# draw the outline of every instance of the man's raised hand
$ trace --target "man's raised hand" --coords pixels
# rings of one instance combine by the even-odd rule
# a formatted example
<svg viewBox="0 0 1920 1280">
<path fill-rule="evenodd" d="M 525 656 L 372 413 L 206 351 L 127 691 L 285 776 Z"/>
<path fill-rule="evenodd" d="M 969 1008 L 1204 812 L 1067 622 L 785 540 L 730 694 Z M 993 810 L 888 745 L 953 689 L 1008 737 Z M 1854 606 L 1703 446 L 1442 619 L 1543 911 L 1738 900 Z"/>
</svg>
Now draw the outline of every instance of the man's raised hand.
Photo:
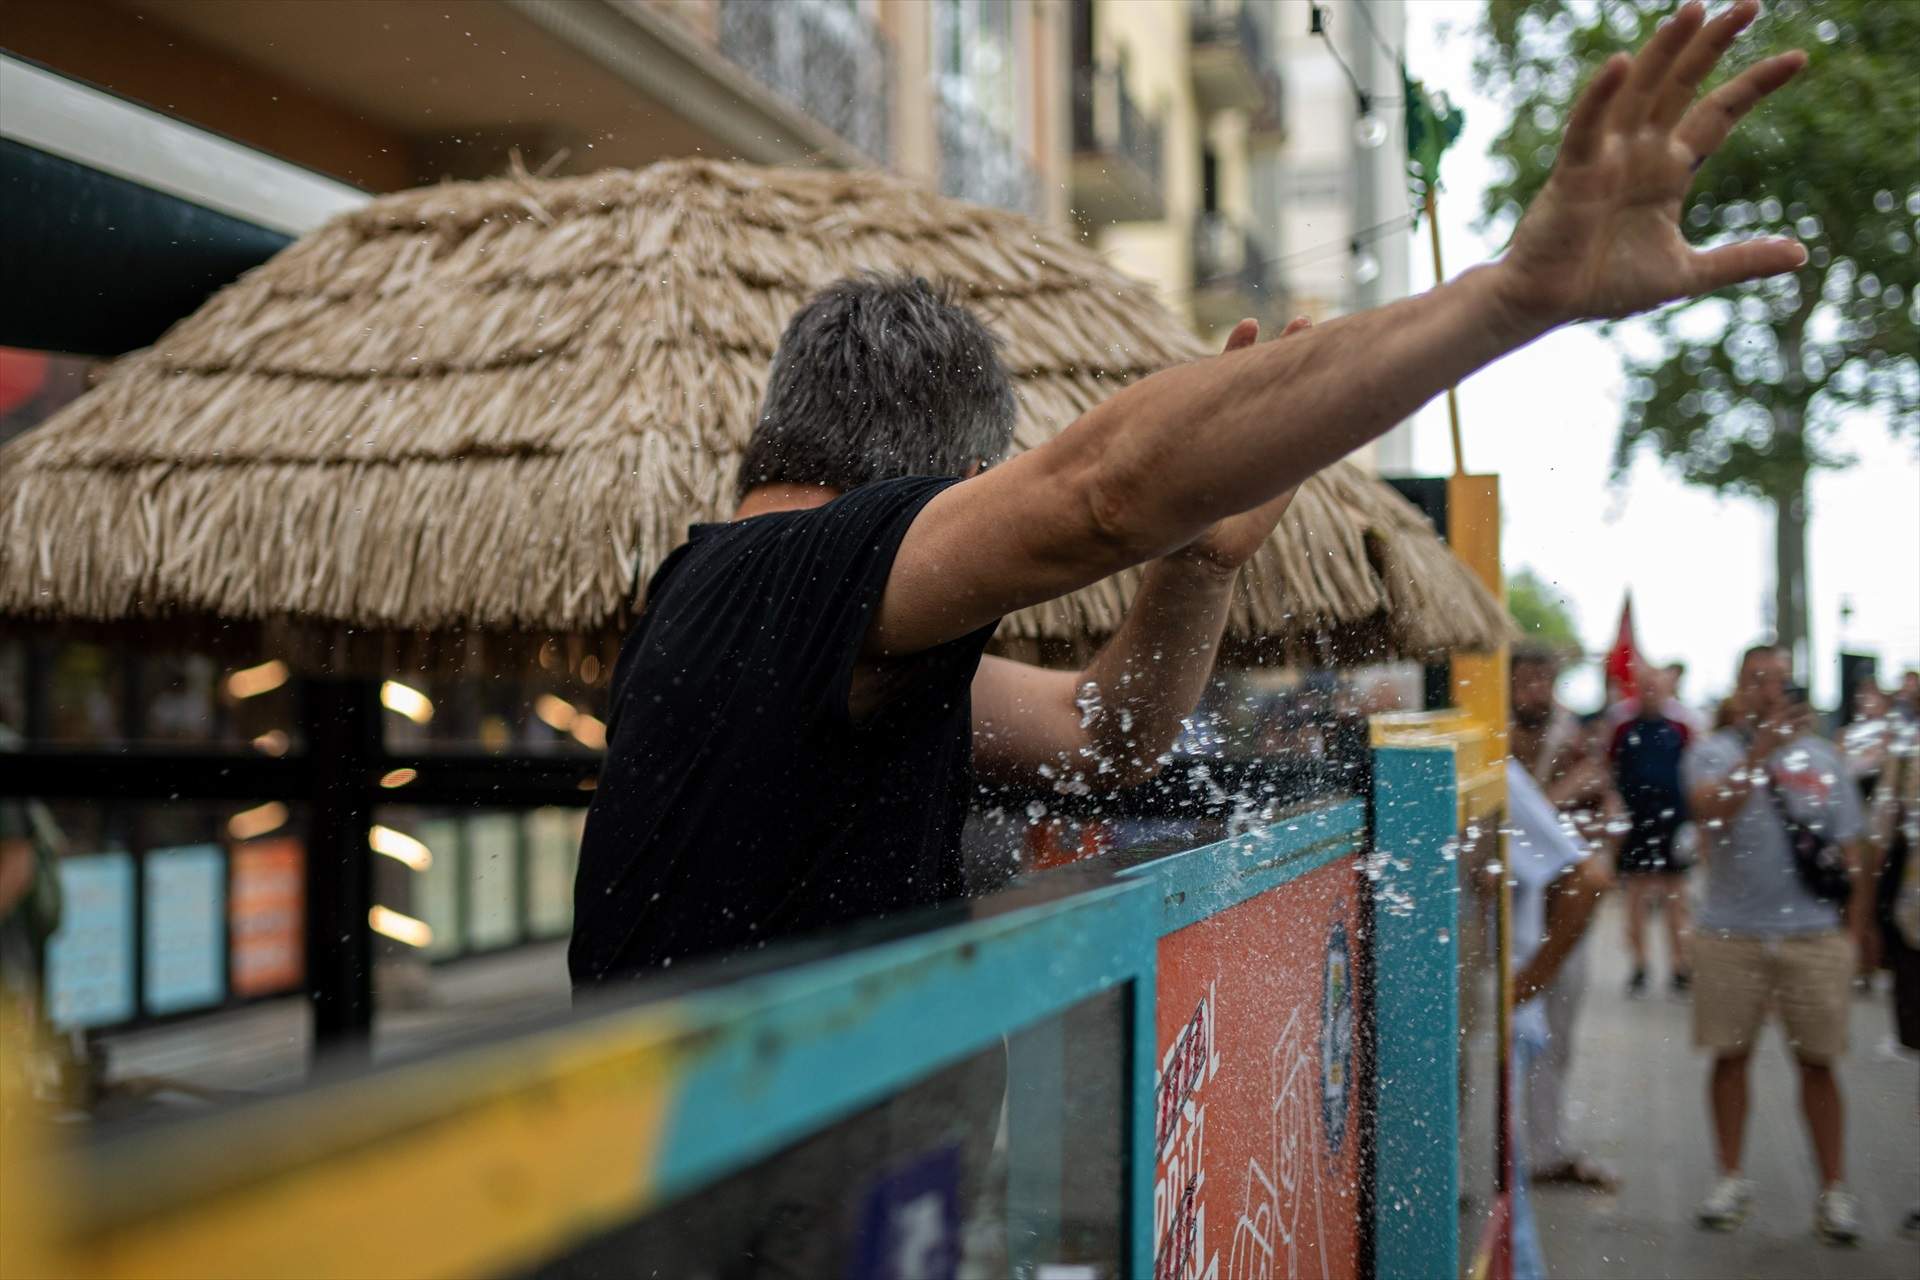
<svg viewBox="0 0 1920 1280">
<path fill-rule="evenodd" d="M 1799 50 L 1762 60 L 1696 102 L 1699 89 L 1738 35 L 1759 13 L 1758 0 L 1740 0 L 1709 22 L 1699 1 L 1693 0 L 1668 19 L 1637 55 L 1615 54 L 1592 80 L 1573 107 L 1553 174 L 1517 226 L 1510 250 L 1501 264 L 1504 300 L 1526 327 L 1543 329 L 1573 320 L 1621 317 L 1746 280 L 1795 270 L 1807 260 L 1803 247 L 1788 238 L 1755 239 L 1702 252 L 1690 248 L 1679 233 L 1680 208 L 1696 170 L 1761 99 L 1790 80 L 1807 62 Z"/>
</svg>

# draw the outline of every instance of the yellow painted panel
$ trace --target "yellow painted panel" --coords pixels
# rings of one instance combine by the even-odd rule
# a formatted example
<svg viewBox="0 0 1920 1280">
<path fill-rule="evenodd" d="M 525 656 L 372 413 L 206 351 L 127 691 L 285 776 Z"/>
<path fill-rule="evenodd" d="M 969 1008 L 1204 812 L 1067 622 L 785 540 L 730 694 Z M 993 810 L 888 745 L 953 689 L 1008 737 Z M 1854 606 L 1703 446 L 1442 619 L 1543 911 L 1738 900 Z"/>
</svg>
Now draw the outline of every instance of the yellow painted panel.
<svg viewBox="0 0 1920 1280">
<path fill-rule="evenodd" d="M 626 1033 L 616 1042 L 584 1035 L 540 1053 L 523 1047 L 444 1084 L 445 1093 L 467 1101 L 428 1110 L 421 1097 L 437 1085 L 421 1068 L 409 1069 L 405 1082 L 372 1080 L 337 1090 L 317 1090 L 304 1118 L 265 1139 L 289 1155 L 276 1169 L 246 1184 L 215 1189 L 122 1221 L 106 1206 L 83 1204 L 68 1170 L 70 1232 L 55 1238 L 39 1274 L 95 1277 L 452 1276 L 508 1271 L 636 1214 L 646 1206 L 673 1082 L 673 1047 L 669 1035 Z M 140 1168 L 113 1169 L 136 1185 L 168 1177 L 165 1167 Z M 198 1154 L 202 1166 L 221 1160 L 221 1144 L 210 1141 Z M 247 1120 L 243 1111 L 202 1123 Z"/>
</svg>

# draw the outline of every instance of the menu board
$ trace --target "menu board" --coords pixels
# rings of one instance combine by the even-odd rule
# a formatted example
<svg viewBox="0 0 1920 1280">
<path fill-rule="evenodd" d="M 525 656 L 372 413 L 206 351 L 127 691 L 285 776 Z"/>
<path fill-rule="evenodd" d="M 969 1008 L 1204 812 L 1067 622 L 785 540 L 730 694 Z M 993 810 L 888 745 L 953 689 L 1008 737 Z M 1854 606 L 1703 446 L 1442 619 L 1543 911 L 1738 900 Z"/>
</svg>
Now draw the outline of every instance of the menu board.
<svg viewBox="0 0 1920 1280">
<path fill-rule="evenodd" d="M 110 1025 L 130 1020 L 135 1014 L 134 965 L 134 869 L 131 857 L 123 851 L 63 858 L 59 865 L 62 896 L 61 925 L 49 940 L 47 956 L 47 1002 L 49 1018 L 57 1028 L 68 1029 Z"/>
<path fill-rule="evenodd" d="M 1358 1272 L 1359 1145 L 1356 1127 L 1357 1006 L 1354 967 L 1358 915 L 1354 865 L 1341 859 L 1162 938 L 1157 991 L 1156 1170 L 1154 1217 L 1155 1280 L 1292 1275 L 1351 1276 Z"/>
<path fill-rule="evenodd" d="M 214 844 L 152 850 L 143 859 L 144 964 L 142 974 L 143 1000 L 148 1014 L 161 1015 L 220 1003 L 225 997 L 227 948 L 225 910 L 226 866 L 222 849 Z"/>
<path fill-rule="evenodd" d="M 466 923 L 466 942 L 477 951 L 509 945 L 519 940 L 518 907 L 520 883 L 520 830 L 518 814 L 490 814 L 471 818 L 466 822 L 466 854 L 470 916 Z"/>
<path fill-rule="evenodd" d="M 572 925 L 572 896 L 584 811 L 545 807 L 528 814 L 528 924 L 533 936 L 541 938 L 565 936 Z"/>
<path fill-rule="evenodd" d="M 295 837 L 280 837 L 255 841 L 237 847 L 232 853 L 230 915 L 231 945 L 230 970 L 233 993 L 243 997 L 270 994 L 296 989 L 304 982 L 304 845 Z"/>
<path fill-rule="evenodd" d="M 421 952 L 431 960 L 457 955 L 464 949 L 460 903 L 463 869 L 460 821 L 445 818 L 420 821 L 415 826 L 412 834 L 430 849 L 431 861 L 426 869 L 412 874 L 413 903 L 419 916 L 431 929 L 431 938 Z"/>
</svg>

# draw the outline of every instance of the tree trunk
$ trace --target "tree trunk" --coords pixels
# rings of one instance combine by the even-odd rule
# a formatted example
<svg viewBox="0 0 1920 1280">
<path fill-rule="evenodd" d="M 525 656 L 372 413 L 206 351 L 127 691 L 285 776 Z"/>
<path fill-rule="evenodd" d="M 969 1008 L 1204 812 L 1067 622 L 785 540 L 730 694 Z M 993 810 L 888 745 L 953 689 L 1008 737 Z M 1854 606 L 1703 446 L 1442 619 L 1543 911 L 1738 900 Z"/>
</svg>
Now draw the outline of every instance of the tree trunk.
<svg viewBox="0 0 1920 1280">
<path fill-rule="evenodd" d="M 1810 684 L 1811 666 L 1806 558 L 1807 490 L 1811 469 L 1804 433 L 1809 394 L 1805 386 L 1802 342 L 1818 293 L 1808 290 L 1799 309 L 1778 335 L 1788 385 L 1796 394 L 1783 396 L 1774 403 L 1772 453 L 1788 464 L 1773 495 L 1776 511 L 1775 548 L 1776 570 L 1775 641 L 1787 650 L 1797 683 Z"/>
<path fill-rule="evenodd" d="M 1775 641 L 1788 651 L 1796 680 L 1804 684 L 1810 677 L 1809 629 L 1806 563 L 1806 473 L 1802 470 L 1794 487 L 1774 495 L 1776 520 L 1775 537 L 1776 580 L 1775 599 Z"/>
</svg>

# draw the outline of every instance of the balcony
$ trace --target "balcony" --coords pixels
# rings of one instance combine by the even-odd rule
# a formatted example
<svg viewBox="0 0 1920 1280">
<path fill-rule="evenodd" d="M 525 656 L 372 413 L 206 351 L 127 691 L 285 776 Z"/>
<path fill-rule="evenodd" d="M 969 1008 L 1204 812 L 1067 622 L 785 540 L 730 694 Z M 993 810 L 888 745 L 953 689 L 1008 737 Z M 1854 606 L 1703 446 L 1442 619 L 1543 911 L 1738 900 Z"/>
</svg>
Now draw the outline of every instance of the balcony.
<svg viewBox="0 0 1920 1280">
<path fill-rule="evenodd" d="M 1266 103 L 1270 45 L 1266 29 L 1251 3 L 1222 0 L 1190 0 L 1190 61 L 1196 97 L 1204 113 L 1233 109 L 1257 113 Z"/>
<path fill-rule="evenodd" d="M 1200 214 L 1193 225 L 1192 244 L 1193 287 L 1192 294 L 1195 322 L 1204 329 L 1221 329 L 1244 317 L 1271 318 L 1276 312 L 1280 292 L 1270 278 L 1264 247 L 1244 228 L 1220 214 Z"/>
<path fill-rule="evenodd" d="M 722 0 L 719 9 L 719 44 L 723 54 L 792 106 L 854 145 L 869 158 L 883 166 L 891 161 L 890 102 L 891 53 L 883 35 L 855 9 L 814 0 L 789 0 L 777 4 L 759 0 Z"/>
<path fill-rule="evenodd" d="M 1262 105 L 1248 115 L 1249 138 L 1254 144 L 1271 146 L 1283 144 L 1287 138 L 1285 86 L 1279 70 L 1270 66 L 1263 70 L 1262 79 L 1264 99 Z"/>
<path fill-rule="evenodd" d="M 944 79 L 937 82 L 940 189 L 944 195 L 1036 215 L 1040 210 L 1040 184 L 1037 176 L 1025 157 L 968 98 L 962 82 Z"/>
<path fill-rule="evenodd" d="M 1075 72 L 1072 121 L 1073 143 L 1071 202 L 1073 209 L 1091 222 L 1157 221 L 1165 216 L 1161 167 L 1162 123 L 1145 115 L 1130 94 L 1124 73 L 1116 68 L 1082 67 Z"/>
</svg>

